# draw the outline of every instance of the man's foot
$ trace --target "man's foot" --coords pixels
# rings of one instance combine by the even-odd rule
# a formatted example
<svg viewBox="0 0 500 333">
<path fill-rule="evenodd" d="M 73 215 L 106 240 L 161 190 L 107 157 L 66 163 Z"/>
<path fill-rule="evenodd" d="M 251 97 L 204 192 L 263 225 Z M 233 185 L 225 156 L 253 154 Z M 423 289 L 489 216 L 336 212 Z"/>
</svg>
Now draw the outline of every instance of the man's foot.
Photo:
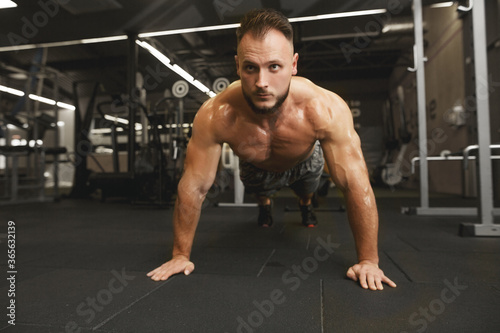
<svg viewBox="0 0 500 333">
<path fill-rule="evenodd" d="M 300 205 L 299 204 L 302 217 L 302 224 L 307 227 L 315 227 L 318 222 L 314 213 L 312 204 L 306 206 Z"/>
<path fill-rule="evenodd" d="M 270 227 L 273 223 L 272 213 L 272 209 L 271 205 L 259 205 L 258 225 L 262 227 Z"/>
</svg>

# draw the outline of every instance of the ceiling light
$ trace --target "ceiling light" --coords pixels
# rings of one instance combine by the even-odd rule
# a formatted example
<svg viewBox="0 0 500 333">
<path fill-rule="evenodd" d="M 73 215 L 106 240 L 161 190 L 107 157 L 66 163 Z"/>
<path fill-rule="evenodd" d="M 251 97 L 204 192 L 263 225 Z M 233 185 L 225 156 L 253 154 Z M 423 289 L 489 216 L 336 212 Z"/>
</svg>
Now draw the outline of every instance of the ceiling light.
<svg viewBox="0 0 500 333">
<path fill-rule="evenodd" d="M 129 37 L 126 35 L 118 35 L 120 36 L 103 37 L 93 38 L 83 39 L 79 41 L 83 44 L 103 43 L 106 42 L 111 42 L 123 40 L 125 40 Z"/>
<path fill-rule="evenodd" d="M 60 47 L 76 45 L 110 42 L 125 40 L 129 37 L 126 35 L 120 35 L 118 36 L 105 37 L 82 39 L 78 40 L 55 42 L 53 42 L 34 44 L 17 45 L 0 47 L 0 52 L 5 52 L 25 50 L 40 48 Z"/>
<path fill-rule="evenodd" d="M 170 63 L 171 62 L 169 58 L 162 53 L 151 45 L 146 42 L 136 40 L 136 43 L 140 46 L 147 50 L 153 55 L 161 62 L 166 66 L 168 66 Z"/>
<path fill-rule="evenodd" d="M 201 91 L 211 97 L 214 97 L 216 94 L 207 87 L 197 80 L 191 75 L 179 66 L 176 64 L 171 64 L 171 60 L 167 57 L 160 51 L 147 42 L 137 40 L 136 43 L 140 46 L 148 51 L 167 67 L 176 73 L 184 79 L 189 83 L 193 85 Z"/>
<path fill-rule="evenodd" d="M 109 115 L 105 114 L 107 115 L 104 115 L 104 118 L 111 121 L 124 124 L 127 125 L 129 124 L 129 121 L 126 119 L 113 116 Z"/>
<path fill-rule="evenodd" d="M 46 98 L 32 94 L 30 94 L 29 97 L 30 99 L 41 102 L 47 104 L 52 105 L 56 105 L 56 101 L 51 99 Z"/>
<path fill-rule="evenodd" d="M 430 8 L 440 8 L 449 7 L 453 6 L 454 2 L 452 1 L 448 1 L 450 2 L 445 2 L 437 3 L 430 5 Z"/>
<path fill-rule="evenodd" d="M 192 82 L 194 86 L 195 86 L 200 90 L 205 93 L 207 93 L 211 90 L 210 89 L 197 80 L 195 80 Z"/>
<path fill-rule="evenodd" d="M 56 105 L 61 108 L 72 110 L 76 110 L 75 106 L 66 103 L 53 101 L 54 100 L 39 96 L 32 94 L 31 93 L 28 97 L 33 100 L 41 102 L 47 104 L 52 105 Z M 25 95 L 26 94 L 22 91 L 12 88 L 7 87 L 2 85 L 0 85 L 0 91 L 21 97 Z"/>
<path fill-rule="evenodd" d="M 0 85 L 0 91 L 2 91 L 11 94 L 21 97 L 25 95 L 26 94 L 22 91 L 15 89 Z"/>
<path fill-rule="evenodd" d="M 413 30 L 414 26 L 414 23 L 412 22 L 403 22 L 399 23 L 390 23 L 384 26 L 382 30 L 382 33 L 394 32 L 403 31 L 409 31 Z"/>
<path fill-rule="evenodd" d="M 237 28 L 241 24 L 237 23 L 235 24 L 217 25 L 193 28 L 179 29 L 170 30 L 155 32 L 146 33 L 142 33 L 138 34 L 138 38 L 156 37 L 158 36 L 173 35 L 196 32 L 207 31 L 211 31 Z M 290 18 L 289 21 L 293 23 L 294 22 L 299 22 L 320 20 L 340 18 L 360 16 L 369 15 L 382 14 L 386 12 L 386 9 L 374 9 L 372 10 L 367 10 L 347 12 L 326 14 L 322 15 L 309 16 L 303 17 Z"/>
<path fill-rule="evenodd" d="M 76 109 L 76 107 L 72 105 L 65 103 L 61 102 L 57 102 L 57 106 L 59 106 L 61 108 L 70 110 L 75 111 Z"/>
<path fill-rule="evenodd" d="M 314 21 L 319 20 L 332 19 L 350 17 L 381 14 L 386 13 L 387 9 L 374 9 L 372 10 L 367 10 L 347 12 L 326 14 L 311 16 L 292 18 L 289 19 L 290 22 L 295 22 Z"/>
<path fill-rule="evenodd" d="M 15 2 L 8 0 L 0 0 L 0 9 L 7 8 L 12 8 L 17 7 L 17 4 Z"/>
<path fill-rule="evenodd" d="M 207 31 L 211 31 L 229 29 L 233 29 L 239 27 L 239 23 L 234 24 L 219 25 L 200 27 L 170 30 L 155 32 L 137 34 L 139 38 L 143 38 L 160 36 L 171 35 L 175 35 L 179 34 L 196 32 Z"/>
<path fill-rule="evenodd" d="M 187 81 L 191 83 L 194 81 L 194 78 L 187 72 L 179 66 L 176 64 L 175 63 L 172 67 L 172 70 Z"/>
</svg>

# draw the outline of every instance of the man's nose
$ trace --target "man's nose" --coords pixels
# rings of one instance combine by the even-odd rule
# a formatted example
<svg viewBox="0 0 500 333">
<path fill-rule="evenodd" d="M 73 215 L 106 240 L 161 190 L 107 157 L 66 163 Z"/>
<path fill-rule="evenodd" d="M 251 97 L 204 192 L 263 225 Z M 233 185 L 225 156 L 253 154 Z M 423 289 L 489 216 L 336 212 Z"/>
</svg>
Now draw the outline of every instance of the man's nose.
<svg viewBox="0 0 500 333">
<path fill-rule="evenodd" d="M 258 79 L 256 83 L 256 86 L 259 88 L 267 88 L 268 86 L 268 80 L 267 76 L 265 72 L 261 70 L 258 75 Z"/>
</svg>

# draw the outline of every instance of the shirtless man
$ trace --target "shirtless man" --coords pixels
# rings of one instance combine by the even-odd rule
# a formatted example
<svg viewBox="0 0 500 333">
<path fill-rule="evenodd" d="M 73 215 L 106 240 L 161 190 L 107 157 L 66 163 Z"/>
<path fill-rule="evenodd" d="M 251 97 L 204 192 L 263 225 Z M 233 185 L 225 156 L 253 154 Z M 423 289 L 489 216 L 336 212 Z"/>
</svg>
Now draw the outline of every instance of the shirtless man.
<svg viewBox="0 0 500 333">
<path fill-rule="evenodd" d="M 358 136 L 354 129 L 351 112 L 345 102 L 337 95 L 319 87 L 304 78 L 296 77 L 298 56 L 293 49 L 293 32 L 287 18 L 274 10 L 257 10 L 249 13 L 242 19 L 241 26 L 237 31 L 238 44 L 236 60 L 237 72 L 240 78 L 221 93 L 204 103 L 196 115 L 193 126 L 193 134 L 188 146 L 183 175 L 179 183 L 173 219 L 174 237 L 172 259 L 147 274 L 154 281 L 165 280 L 177 273 L 191 274 L 195 266 L 189 259 L 203 201 L 215 178 L 223 144 L 227 142 L 242 163 L 242 179 L 247 187 L 264 186 L 263 192 L 255 187 L 261 211 L 258 223 L 269 224 L 273 221 L 259 221 L 270 216 L 264 207 L 270 204 L 270 198 L 264 195 L 282 186 L 284 176 L 299 184 L 291 186 L 299 197 L 301 206 L 308 206 L 315 188 L 312 179 L 318 174 L 317 161 L 322 161 L 321 149 L 335 184 L 343 191 L 346 202 L 349 221 L 356 245 L 358 263 L 348 269 L 346 277 L 359 282 L 364 289 L 383 290 L 383 282 L 392 287 L 396 286 L 378 266 L 378 214 Z M 302 210 L 307 222 L 312 218 L 310 212 Z M 315 143 L 320 142 L 321 150 Z"/>
</svg>

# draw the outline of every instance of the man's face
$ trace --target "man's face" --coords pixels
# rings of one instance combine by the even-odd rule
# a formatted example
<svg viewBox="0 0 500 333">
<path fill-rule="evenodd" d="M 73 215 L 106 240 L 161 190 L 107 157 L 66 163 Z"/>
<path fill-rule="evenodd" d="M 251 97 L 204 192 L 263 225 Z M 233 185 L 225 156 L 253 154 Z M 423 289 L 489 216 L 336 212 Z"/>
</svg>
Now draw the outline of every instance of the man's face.
<svg viewBox="0 0 500 333">
<path fill-rule="evenodd" d="M 267 33 L 263 39 L 257 39 L 251 33 L 247 33 L 242 39 L 238 48 L 238 54 L 236 57 L 237 71 L 241 81 L 243 93 L 249 105 L 256 113 L 263 114 L 271 114 L 275 112 L 287 97 L 290 85 L 292 75 L 297 74 L 297 66 L 298 54 L 293 54 L 293 46 L 284 36 L 281 32 L 273 29 Z"/>
</svg>

